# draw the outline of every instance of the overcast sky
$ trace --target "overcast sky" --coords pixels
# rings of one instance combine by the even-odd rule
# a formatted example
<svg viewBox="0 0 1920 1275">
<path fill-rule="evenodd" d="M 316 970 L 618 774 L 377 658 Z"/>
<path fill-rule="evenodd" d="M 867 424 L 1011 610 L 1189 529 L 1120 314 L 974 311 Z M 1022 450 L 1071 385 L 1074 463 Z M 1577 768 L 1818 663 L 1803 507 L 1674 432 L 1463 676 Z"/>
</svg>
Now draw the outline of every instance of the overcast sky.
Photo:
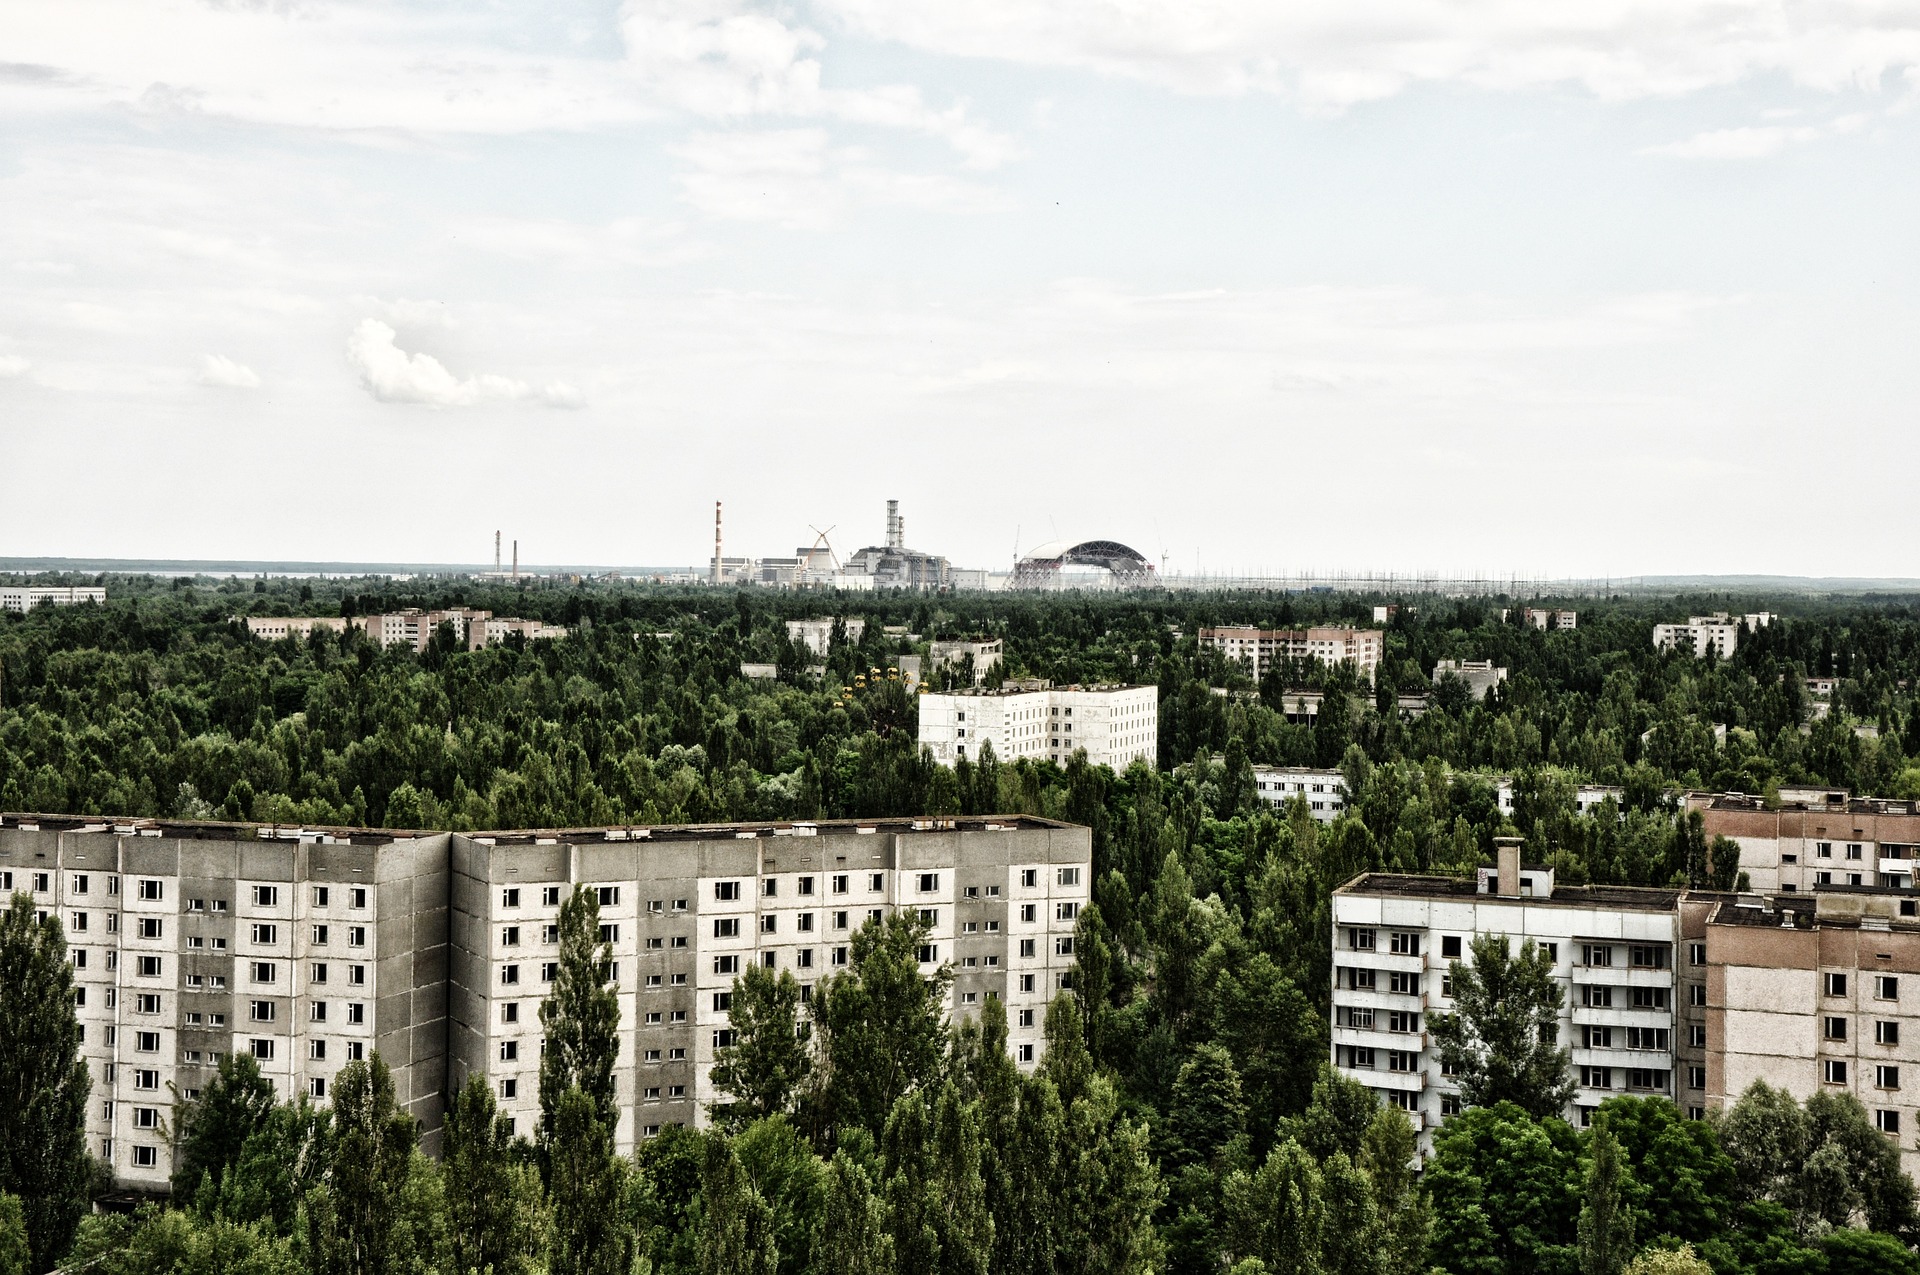
<svg viewBox="0 0 1920 1275">
<path fill-rule="evenodd" d="M 501 528 L 529 562 L 691 563 L 710 552 L 712 501 L 727 501 L 730 553 L 785 554 L 827 525 L 844 551 L 881 540 L 886 497 L 901 499 L 911 545 L 991 568 L 1040 541 L 1118 538 L 1178 570 L 1435 569 L 1580 575 L 1726 571 L 1920 575 L 1920 7 L 1911 0 L 1286 0 L 830 0 L 775 6 L 708 0 L 397 3 L 0 0 L 0 554 L 481 561 Z"/>
</svg>

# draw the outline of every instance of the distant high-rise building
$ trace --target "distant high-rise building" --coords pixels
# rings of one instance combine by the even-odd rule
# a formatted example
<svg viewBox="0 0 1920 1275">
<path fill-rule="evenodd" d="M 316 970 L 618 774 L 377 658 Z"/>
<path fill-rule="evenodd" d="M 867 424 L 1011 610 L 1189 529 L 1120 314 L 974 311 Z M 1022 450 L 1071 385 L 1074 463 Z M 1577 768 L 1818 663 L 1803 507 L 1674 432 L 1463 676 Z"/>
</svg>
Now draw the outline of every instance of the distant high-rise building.
<svg viewBox="0 0 1920 1275">
<path fill-rule="evenodd" d="M 1218 650 L 1230 659 L 1248 663 L 1256 680 L 1263 676 L 1269 665 L 1281 659 L 1316 659 L 1329 666 L 1351 661 L 1359 672 L 1371 682 L 1384 652 L 1384 633 L 1379 630 L 1362 630 L 1340 627 L 1318 627 L 1301 630 L 1265 630 L 1247 627 L 1203 627 L 1197 632 L 1200 648 Z"/>
</svg>

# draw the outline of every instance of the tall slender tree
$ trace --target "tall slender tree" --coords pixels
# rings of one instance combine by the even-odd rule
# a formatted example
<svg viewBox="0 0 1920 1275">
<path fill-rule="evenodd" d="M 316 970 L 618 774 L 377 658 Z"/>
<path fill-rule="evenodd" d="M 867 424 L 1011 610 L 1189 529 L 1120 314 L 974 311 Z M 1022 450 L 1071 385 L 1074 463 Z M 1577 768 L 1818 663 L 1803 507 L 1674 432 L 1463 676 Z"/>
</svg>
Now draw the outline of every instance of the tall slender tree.
<svg viewBox="0 0 1920 1275">
<path fill-rule="evenodd" d="M 811 1071 L 811 1052 L 799 1016 L 800 986 L 790 971 L 775 972 L 756 963 L 734 982 L 728 1012 L 734 1042 L 717 1050 L 712 1075 L 715 1088 L 729 1095 L 732 1101 L 714 1106 L 714 1114 L 734 1125 L 791 1111 L 799 1090 Z"/>
<path fill-rule="evenodd" d="M 171 1189 L 176 1200 L 192 1200 L 203 1187 L 209 1188 L 202 1201 L 203 1208 L 211 1207 L 228 1172 L 239 1163 L 248 1140 L 271 1119 L 278 1100 L 272 1082 L 260 1073 L 258 1063 L 249 1053 L 231 1053 L 222 1059 L 214 1076 L 205 1084 L 200 1097 L 187 1105 L 179 1120 L 180 1132 Z"/>
<path fill-rule="evenodd" d="M 617 1120 L 613 1074 L 618 1042 L 619 1006 L 607 972 L 612 959 L 611 945 L 600 942 L 598 896 L 594 889 L 581 884 L 561 906 L 558 923 L 559 950 L 554 988 L 539 1009 L 545 1040 L 539 1075 L 543 1145 L 551 1149 L 559 1103 L 569 1089 L 579 1088 L 591 1101 L 596 1118 L 611 1132 Z"/>
<path fill-rule="evenodd" d="M 533 1250 L 537 1179 L 527 1188 L 525 1177 L 532 1170 L 516 1161 L 510 1122 L 498 1115 L 492 1089 L 484 1075 L 475 1074 L 447 1111 L 443 1137 L 444 1192 L 449 1250 L 456 1275 L 472 1271 L 509 1275 L 529 1269 Z"/>
<path fill-rule="evenodd" d="M 1445 1066 L 1457 1074 L 1463 1102 L 1470 1106 L 1490 1106 L 1506 1100 L 1514 1103 L 1536 1119 L 1562 1114 L 1573 1092 L 1569 1051 L 1557 1042 L 1558 1014 L 1564 996 L 1546 949 L 1527 939 L 1516 954 L 1506 934 L 1481 934 L 1471 940 L 1471 963 L 1453 961 L 1450 966 L 1455 1012 L 1431 1015 L 1431 1028 Z"/>
<path fill-rule="evenodd" d="M 72 975 L 59 916 L 38 917 L 31 896 L 17 892 L 0 918 L 0 1190 L 19 1198 L 29 1239 L 32 1271 L 45 1271 L 66 1252 L 88 1203 L 92 1167 L 84 1142 L 85 1106 L 92 1082 L 79 1052 L 81 1033 L 76 1017 Z"/>
<path fill-rule="evenodd" d="M 1589 1144 L 1589 1161 L 1585 1176 L 1585 1199 L 1577 1223 L 1581 1275 L 1619 1275 L 1634 1253 L 1634 1218 L 1623 1188 L 1628 1174 L 1618 1144 L 1603 1116 L 1595 1122 Z"/>
<path fill-rule="evenodd" d="M 381 1275 L 393 1268 L 395 1234 L 417 1138 L 417 1123 L 396 1105 L 394 1083 L 385 1062 L 376 1051 L 367 1061 L 350 1063 L 340 1071 L 333 1085 L 332 1113 L 334 1144 L 321 1207 L 311 1210 L 310 1223 L 317 1268 L 327 1275 Z"/>
<path fill-rule="evenodd" d="M 930 928 L 914 913 L 902 910 L 863 925 L 853 936 L 848 969 L 823 981 L 816 997 L 816 1027 L 822 1034 L 828 1069 L 825 1092 L 830 1125 L 855 1125 L 877 1133 L 887 1124 L 900 1096 L 937 1081 L 944 1063 L 947 1035 L 943 1004 L 953 970 L 945 962 L 927 970 L 921 961 Z"/>
</svg>

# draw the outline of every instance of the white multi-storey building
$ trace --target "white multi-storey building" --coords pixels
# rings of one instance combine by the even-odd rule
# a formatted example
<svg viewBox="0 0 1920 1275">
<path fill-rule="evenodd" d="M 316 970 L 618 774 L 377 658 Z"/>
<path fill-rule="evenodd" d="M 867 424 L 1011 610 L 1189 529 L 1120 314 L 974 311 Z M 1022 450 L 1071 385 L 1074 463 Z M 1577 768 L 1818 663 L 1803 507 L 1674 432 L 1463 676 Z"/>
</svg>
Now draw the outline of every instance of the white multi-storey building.
<svg viewBox="0 0 1920 1275">
<path fill-rule="evenodd" d="M 1305 800 L 1314 819 L 1327 823 L 1337 819 L 1347 806 L 1346 777 L 1338 770 L 1256 765 L 1253 769 L 1258 797 L 1269 806 L 1281 806 L 1296 797 Z"/>
<path fill-rule="evenodd" d="M 1468 959 L 1475 934 L 1507 934 L 1516 949 L 1529 938 L 1546 950 L 1564 991 L 1557 1039 L 1570 1048 L 1577 1087 L 1567 1117 L 1585 1124 L 1598 1103 L 1621 1092 L 1668 1096 L 1698 1115 L 1705 1103 L 1705 1037 L 1690 1033 L 1705 1011 L 1681 1012 L 1683 988 L 1675 957 L 1683 941 L 1681 891 L 1555 884 L 1550 868 L 1521 865 L 1518 840 L 1502 838 L 1496 869 L 1483 869 L 1479 881 L 1369 873 L 1350 881 L 1333 894 L 1333 1062 L 1342 1074 L 1365 1084 L 1413 1117 L 1424 1153 L 1440 1120 L 1460 1110 L 1457 1084 L 1445 1074 L 1428 1030 L 1430 1014 L 1452 1010 L 1450 962 Z M 1684 984 L 1690 1005 L 1706 985 L 1703 980 Z"/>
<path fill-rule="evenodd" d="M 1688 797 L 1688 805 L 1702 813 L 1703 832 L 1709 843 L 1726 836 L 1739 846 L 1740 867 L 1755 892 L 1799 893 L 1832 886 L 1911 888 L 1920 869 L 1920 802 L 1904 799 L 1852 797 L 1846 790 L 1782 789 L 1776 802 L 1739 793 L 1699 794 Z"/>
<path fill-rule="evenodd" d="M 163 1191 L 171 1171 L 175 1103 L 194 1100 L 226 1054 L 251 1053 L 281 1096 L 325 1102 L 338 1068 L 377 1050 L 393 1071 L 398 1103 L 422 1123 L 424 1147 L 435 1151 L 447 1094 L 477 1072 L 493 1082 L 503 1110 L 527 1132 L 538 1120 L 539 1003 L 553 980 L 560 902 L 579 885 L 596 890 L 620 996 L 619 1137 L 623 1150 L 665 1124 L 703 1122 L 714 1052 L 725 1039 L 732 979 L 753 962 L 794 973 L 809 997 L 816 980 L 847 964 L 851 933 L 873 916 L 914 909 L 931 925 L 922 963 L 954 968 L 949 1013 L 968 1018 L 990 997 L 1006 1002 L 1014 1061 L 1030 1069 L 1043 1048 L 1044 1007 L 1072 969 L 1074 925 L 1091 889 L 1089 831 L 1030 816 L 458 834 L 0 814 L 0 899 L 22 891 L 66 928 L 85 1057 L 93 1082 L 86 1127 L 90 1149 L 127 1188 Z"/>
<path fill-rule="evenodd" d="M 249 632 L 254 636 L 271 641 L 283 639 L 289 636 L 309 637 L 315 629 L 332 632 L 344 632 L 350 621 L 341 617 L 248 617 L 246 621 Z"/>
<path fill-rule="evenodd" d="M 895 910 L 916 910 L 931 928 L 920 956 L 927 971 L 949 963 L 955 972 L 947 1009 L 958 1018 L 972 1017 L 989 998 L 1005 1002 L 1014 1061 L 1029 1070 L 1043 1052 L 1045 1007 L 1073 966 L 1073 927 L 1090 894 L 1091 840 L 1087 829 L 1026 817 L 1005 817 L 503 833 L 454 837 L 449 1090 L 478 1073 L 489 1077 L 503 1112 L 525 1131 L 538 1123 L 539 1005 L 554 978 L 559 903 L 578 884 L 597 890 L 603 939 L 612 945 L 621 1011 L 616 1144 L 625 1150 L 669 1124 L 701 1125 L 717 1095 L 708 1076 L 717 1050 L 730 1040 L 728 1012 L 734 979 L 753 964 L 793 974 L 808 1000 L 818 982 L 847 965 L 852 931 Z"/>
<path fill-rule="evenodd" d="M 974 681 L 976 685 L 983 681 L 989 672 L 1001 664 L 1004 656 L 1004 642 L 997 638 L 982 638 L 969 640 L 933 641 L 930 646 L 929 657 L 931 665 L 936 668 L 951 664 L 956 665 L 971 657 Z"/>
<path fill-rule="evenodd" d="M 1007 762 L 1022 757 L 1063 763 L 1083 749 L 1089 763 L 1123 770 L 1138 759 L 1153 765 L 1157 756 L 1157 687 L 1110 684 L 1106 685 L 981 689 L 920 695 L 918 741 L 942 765 L 952 765 L 960 758 L 978 759 L 983 745 L 991 742 L 996 757 Z"/>
<path fill-rule="evenodd" d="M 20 612 L 27 612 L 40 605 L 64 606 L 92 602 L 104 605 L 107 591 L 102 587 L 72 586 L 0 586 L 0 610 Z"/>
<path fill-rule="evenodd" d="M 1737 618 L 1723 612 L 1710 615 L 1690 617 L 1686 624 L 1662 623 L 1653 626 L 1653 646 L 1658 650 L 1691 649 L 1695 656 L 1705 656 L 1710 650 L 1723 659 L 1731 655 L 1737 647 L 1739 630 L 1743 624 L 1751 632 L 1770 625 L 1773 616 L 1770 612 L 1749 613 Z"/>
<path fill-rule="evenodd" d="M 1258 681 L 1272 661 L 1284 658 L 1312 658 L 1330 666 L 1350 661 L 1371 682 L 1384 652 L 1384 631 L 1335 627 L 1317 627 L 1300 630 L 1265 630 L 1247 627 L 1201 627 L 1196 634 L 1200 648 L 1219 650 L 1229 659 L 1249 664 L 1252 675 Z"/>
</svg>

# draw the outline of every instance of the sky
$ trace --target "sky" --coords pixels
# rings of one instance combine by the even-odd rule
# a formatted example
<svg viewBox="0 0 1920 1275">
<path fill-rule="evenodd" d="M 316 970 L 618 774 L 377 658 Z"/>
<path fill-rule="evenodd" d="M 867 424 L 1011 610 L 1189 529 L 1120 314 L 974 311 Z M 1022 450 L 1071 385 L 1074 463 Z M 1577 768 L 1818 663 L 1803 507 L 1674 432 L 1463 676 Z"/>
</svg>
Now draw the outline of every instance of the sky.
<svg viewBox="0 0 1920 1275">
<path fill-rule="evenodd" d="M 0 555 L 483 562 L 499 529 L 529 563 L 704 564 L 716 500 L 725 501 L 729 554 L 787 554 L 825 528 L 842 552 L 883 540 L 885 499 L 901 500 L 909 545 L 994 570 L 1041 542 L 1118 539 L 1177 572 L 1424 571 L 1573 576 L 1738 572 L 1920 576 L 1920 0 L 966 0 L 335 3 L 324 0 L 0 0 Z"/>
</svg>

